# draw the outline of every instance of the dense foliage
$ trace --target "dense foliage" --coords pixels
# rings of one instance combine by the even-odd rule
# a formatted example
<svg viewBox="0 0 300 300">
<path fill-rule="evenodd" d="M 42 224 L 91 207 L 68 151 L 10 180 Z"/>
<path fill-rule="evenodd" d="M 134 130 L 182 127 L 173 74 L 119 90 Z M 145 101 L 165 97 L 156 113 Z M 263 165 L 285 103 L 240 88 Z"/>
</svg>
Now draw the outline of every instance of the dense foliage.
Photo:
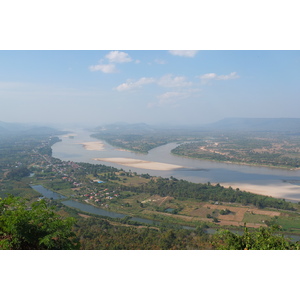
<svg viewBox="0 0 300 300">
<path fill-rule="evenodd" d="M 263 165 L 290 168 L 296 168 L 300 167 L 300 140 L 298 134 L 283 135 L 282 133 L 253 133 L 249 132 L 241 134 L 235 133 L 234 134 L 226 133 L 221 134 L 211 133 L 210 136 L 197 142 L 187 143 L 182 144 L 172 150 L 173 154 L 195 158 L 220 161 L 225 162 L 230 162 Z"/>
<path fill-rule="evenodd" d="M 224 231 L 212 236 L 205 234 L 202 228 L 194 230 L 183 230 L 170 225 L 157 227 L 135 226 L 128 222 L 114 222 L 92 217 L 84 219 L 73 213 L 78 221 L 69 218 L 65 219 L 56 214 L 53 209 L 48 208 L 46 201 L 39 201 L 29 205 L 27 201 L 22 201 L 12 197 L 7 197 L 7 193 L 34 200 L 38 198 L 39 194 L 30 188 L 31 181 L 63 194 L 67 197 L 81 201 L 92 198 L 91 203 L 104 206 L 109 209 L 119 208 L 125 211 L 129 206 L 131 211 L 140 212 L 142 207 L 151 208 L 148 202 L 142 203 L 140 200 L 153 195 L 164 197 L 169 196 L 181 203 L 173 206 L 171 214 L 179 214 L 186 203 L 195 203 L 199 201 L 214 203 L 240 203 L 244 205 L 254 205 L 259 208 L 270 207 L 288 210 L 294 209 L 292 204 L 283 200 L 253 194 L 216 185 L 206 184 L 197 184 L 182 180 L 152 177 L 148 174 L 140 175 L 141 179 L 135 174 L 107 166 L 84 163 L 65 162 L 51 157 L 51 145 L 59 140 L 44 134 L 37 136 L 7 136 L 0 140 L 0 197 L 4 198 L 0 203 L 0 249 L 77 249 L 81 243 L 81 249 L 245 249 L 298 249 L 296 244 L 291 243 L 281 236 L 267 228 L 245 233 L 241 236 Z M 147 136 L 136 133 L 134 138 L 123 134 L 125 143 L 136 149 L 144 151 L 158 145 L 164 141 L 176 140 L 175 135 L 167 140 L 161 135 L 151 139 L 151 135 Z M 250 147 L 268 147 L 269 142 L 263 141 L 244 143 L 240 140 L 235 146 L 246 151 Z M 153 205 L 155 210 L 164 213 L 170 204 L 155 205 L 155 201 Z M 58 202 L 52 201 L 61 212 L 65 210 L 63 205 Z M 223 209 L 220 214 L 230 214 L 230 210 Z M 98 180 L 106 181 L 100 185 L 94 182 Z M 34 177 L 25 177 L 34 172 Z M 213 214 L 209 217 L 214 218 Z"/>
<path fill-rule="evenodd" d="M 75 233 L 71 230 L 75 220 L 71 218 L 63 219 L 52 210 L 54 209 L 48 208 L 45 201 L 41 201 L 35 202 L 28 206 L 25 201 L 20 200 L 14 197 L 9 197 L 4 199 L 0 199 L 0 249 L 21 250 L 65 250 L 78 249 L 79 245 L 75 239 Z"/>
<path fill-rule="evenodd" d="M 79 219 L 74 229 L 78 238 L 80 238 L 81 249 L 112 250 L 176 250 L 193 249 L 197 250 L 204 249 L 212 249 L 212 245 L 208 239 L 208 235 L 200 228 L 194 231 L 181 229 L 163 228 L 158 229 L 146 227 L 141 227 L 112 225 L 108 221 L 95 218 Z"/>
<path fill-rule="evenodd" d="M 14 179 L 18 180 L 22 178 L 30 175 L 30 172 L 28 168 L 26 167 L 18 167 L 20 168 L 16 168 L 11 171 L 7 174 L 7 178 L 10 179 Z"/>
<path fill-rule="evenodd" d="M 116 250 L 209 250 L 284 250 L 300 250 L 300 244 L 292 242 L 287 238 L 277 233 L 278 228 L 274 227 L 266 228 L 265 227 L 249 232 L 246 227 L 243 234 L 232 233 L 228 230 L 221 230 L 212 235 L 205 233 L 205 228 L 199 227 L 194 230 L 178 229 L 175 228 L 161 227 L 157 229 L 141 227 L 126 227 L 118 225 L 112 225 L 108 221 L 90 217 L 87 219 L 78 220 L 74 230 L 81 243 L 81 249 Z"/>
<path fill-rule="evenodd" d="M 270 207 L 290 210 L 294 210 L 292 204 L 282 199 L 282 200 L 266 196 L 258 195 L 247 192 L 240 191 L 239 189 L 225 188 L 217 184 L 217 185 L 193 183 L 183 180 L 178 180 L 174 178 L 169 179 L 167 178 L 159 178 L 156 180 L 152 180 L 148 183 L 141 186 L 133 187 L 122 187 L 134 192 L 146 192 L 153 195 L 157 194 L 163 197 L 167 196 L 171 196 L 180 200 L 191 199 L 202 201 L 212 201 L 236 203 L 241 203 L 244 205 L 252 204 L 259 208 Z"/>
<path fill-rule="evenodd" d="M 249 232 L 246 227 L 242 235 L 236 234 L 226 230 L 221 230 L 213 235 L 205 234 L 205 227 L 199 227 L 194 230 L 181 229 L 170 225 L 162 225 L 158 227 L 140 226 L 134 226 L 120 223 L 116 223 L 96 217 L 88 216 L 81 218 L 73 212 L 77 219 L 76 224 L 74 218 L 61 218 L 52 209 L 48 209 L 45 201 L 36 202 L 28 206 L 25 202 L 13 197 L 9 197 L 0 200 L 0 249 L 13 250 L 69 250 L 73 249 L 92 250 L 197 250 L 211 249 L 230 250 L 275 250 L 300 249 L 300 245 L 293 243 L 282 235 L 277 234 L 278 228 L 273 227 L 260 229 Z"/>
<path fill-rule="evenodd" d="M 250 233 L 246 227 L 242 235 L 235 234 L 227 230 L 222 230 L 217 233 L 213 236 L 213 243 L 216 248 L 222 250 L 300 250 L 300 245 L 297 243 L 293 243 L 282 235 L 276 234 L 276 230 L 279 228 L 272 227 L 268 228 L 263 227 Z"/>
<path fill-rule="evenodd" d="M 98 133 L 92 135 L 93 137 L 104 140 L 113 146 L 133 151 L 138 152 L 146 153 L 150 150 L 154 148 L 165 144 L 174 140 L 175 139 L 164 136 L 153 136 L 152 134 L 148 135 L 132 134 L 116 134 Z"/>
</svg>

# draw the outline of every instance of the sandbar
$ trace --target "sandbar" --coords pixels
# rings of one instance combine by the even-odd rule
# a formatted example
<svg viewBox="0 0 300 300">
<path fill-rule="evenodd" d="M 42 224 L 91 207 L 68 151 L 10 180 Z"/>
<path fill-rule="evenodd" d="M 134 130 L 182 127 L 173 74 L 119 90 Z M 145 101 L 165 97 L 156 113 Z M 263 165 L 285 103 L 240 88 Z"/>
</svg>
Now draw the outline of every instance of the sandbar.
<svg viewBox="0 0 300 300">
<path fill-rule="evenodd" d="M 62 137 L 66 138 L 78 136 L 76 135 L 78 134 L 72 133 L 64 135 Z"/>
<path fill-rule="evenodd" d="M 156 162 L 140 160 L 136 159 L 126 158 L 94 158 L 94 160 L 114 163 L 125 166 L 130 167 L 144 169 L 152 170 L 167 171 L 182 168 L 184 167 L 182 166 L 171 164 Z"/>
<path fill-rule="evenodd" d="M 300 192 L 300 186 L 294 185 L 287 183 L 282 182 L 282 183 L 275 184 L 259 185 L 243 183 L 231 183 L 221 184 L 222 186 L 227 187 L 231 186 L 234 189 L 238 188 L 242 191 L 250 192 L 256 194 L 274 197 L 277 198 L 289 200 L 294 201 L 300 201 L 300 195 L 299 198 Z"/>
<path fill-rule="evenodd" d="M 95 141 L 97 142 L 90 142 L 80 143 L 80 145 L 84 145 L 83 146 L 86 150 L 93 151 L 100 151 L 104 150 L 104 144 L 101 142 Z"/>
</svg>

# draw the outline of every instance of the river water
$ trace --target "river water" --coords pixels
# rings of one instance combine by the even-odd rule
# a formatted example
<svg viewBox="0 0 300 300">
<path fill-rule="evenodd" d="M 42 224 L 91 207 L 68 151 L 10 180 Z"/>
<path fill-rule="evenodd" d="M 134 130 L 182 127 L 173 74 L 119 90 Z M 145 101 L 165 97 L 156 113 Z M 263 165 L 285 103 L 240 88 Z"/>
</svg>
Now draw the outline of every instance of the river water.
<svg viewBox="0 0 300 300">
<path fill-rule="evenodd" d="M 66 197 L 58 193 L 56 193 L 48 189 L 47 189 L 41 185 L 31 185 L 31 189 L 32 188 L 41 194 L 45 197 L 49 199 L 55 199 L 53 200 L 61 199 L 65 199 Z"/>
<path fill-rule="evenodd" d="M 81 203 L 73 200 L 67 200 L 62 202 L 65 205 L 69 207 L 78 209 L 84 212 L 90 213 L 92 214 L 113 218 L 122 218 L 120 219 L 127 217 L 128 215 L 113 212 L 96 207 L 92 206 L 93 205 Z M 143 218 L 135 217 L 130 217 L 130 221 L 133 221 L 150 225 L 154 225 L 161 224 L 161 222 Z M 185 226 L 181 226 L 182 228 L 189 229 L 194 229 L 193 227 Z"/>
<path fill-rule="evenodd" d="M 112 212 L 101 209 L 88 204 L 79 203 L 79 202 L 71 200 L 67 200 L 62 202 L 64 205 L 81 210 L 81 211 L 97 215 L 110 217 L 111 218 L 122 218 L 126 217 L 126 215 Z M 144 223 L 148 225 L 160 225 L 161 223 L 162 222 L 141 218 L 136 217 L 132 217 L 131 216 L 130 221 L 135 221 L 140 223 Z M 300 236 L 298 235 L 285 235 L 285 237 L 291 238 L 291 241 L 295 242 L 300 241 Z M 209 234 L 214 234 L 217 230 L 213 228 L 208 228 L 204 230 L 204 231 Z M 236 234 L 242 235 L 243 234 L 243 230 L 229 230 L 232 232 Z M 178 226 L 184 229 L 194 230 L 195 228 L 194 227 L 186 226 Z"/>
<path fill-rule="evenodd" d="M 96 151 L 86 150 L 81 143 L 86 142 L 94 142 L 100 140 L 90 137 L 91 132 L 83 131 L 78 131 L 73 138 L 61 136 L 62 142 L 57 143 L 52 146 L 53 156 L 62 160 L 78 162 L 85 162 L 93 164 L 102 164 L 119 168 L 129 171 L 130 170 L 139 174 L 147 173 L 153 176 L 172 177 L 186 180 L 197 183 L 219 183 L 225 186 L 240 187 L 241 190 L 250 191 L 281 198 L 291 201 L 300 201 L 300 170 L 289 170 L 224 163 L 188 158 L 173 155 L 170 151 L 179 144 L 172 143 L 152 149 L 148 154 L 143 154 L 119 150 L 103 141 L 104 149 L 100 151 Z M 182 169 L 178 169 L 166 171 L 150 170 L 123 166 L 115 163 L 98 161 L 92 160 L 95 158 L 128 158 L 173 164 L 182 166 Z"/>
</svg>

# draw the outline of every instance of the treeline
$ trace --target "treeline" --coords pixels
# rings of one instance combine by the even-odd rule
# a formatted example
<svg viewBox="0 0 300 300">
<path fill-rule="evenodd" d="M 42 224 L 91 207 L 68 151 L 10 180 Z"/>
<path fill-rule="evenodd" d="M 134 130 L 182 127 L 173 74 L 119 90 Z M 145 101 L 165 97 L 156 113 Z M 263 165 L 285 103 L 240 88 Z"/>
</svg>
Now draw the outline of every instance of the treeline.
<svg viewBox="0 0 300 300">
<path fill-rule="evenodd" d="M 0 169 L 9 167 L 14 166 L 18 163 L 29 165 L 36 161 L 38 155 L 33 151 L 37 151 L 42 154 L 46 154 L 50 156 L 52 152 L 51 145 L 59 140 L 56 138 L 50 138 L 48 135 L 40 136 L 13 136 L 0 138 Z"/>
<path fill-rule="evenodd" d="M 299 243 L 294 243 L 292 242 L 281 234 L 278 234 L 278 228 L 275 226 L 267 228 L 261 227 L 256 230 L 250 232 L 247 228 L 244 229 L 244 233 L 241 235 L 233 233 L 228 230 L 221 230 L 212 236 L 212 243 L 215 248 L 219 250 L 300 250 L 300 246 Z"/>
<path fill-rule="evenodd" d="M 80 171 L 84 172 L 86 174 L 90 174 L 97 175 L 100 173 L 110 173 L 112 176 L 114 173 L 119 171 L 119 169 L 109 166 L 98 164 L 92 164 L 88 163 L 78 162 L 79 163 L 75 163 L 80 166 L 82 169 L 77 170 L 77 173 L 80 174 Z"/>
<path fill-rule="evenodd" d="M 210 183 L 204 184 L 198 183 L 198 184 L 189 182 L 184 180 L 178 180 L 172 177 L 171 179 L 165 178 L 152 179 L 149 183 L 134 187 L 128 187 L 122 186 L 122 190 L 128 190 L 139 193 L 149 193 L 153 195 L 157 194 L 162 197 L 170 196 L 183 201 L 188 199 L 192 199 L 206 202 L 211 201 L 221 202 L 238 203 L 245 205 L 253 204 L 258 208 L 263 208 L 268 207 L 289 210 L 295 210 L 291 203 L 287 202 L 283 199 L 278 199 L 266 196 L 258 195 L 247 192 L 240 191 L 239 189 L 225 188 L 219 184 L 215 185 L 211 185 Z"/>
<path fill-rule="evenodd" d="M 0 197 L 5 197 L 9 194 L 22 197 L 29 198 L 36 197 L 38 193 L 34 192 L 27 184 L 21 181 L 32 173 L 30 172 L 36 172 L 38 169 L 31 166 L 39 164 L 47 164 L 38 152 L 46 154 L 51 154 L 51 145 L 57 141 L 57 138 L 51 138 L 50 135 L 44 134 L 32 135 L 26 134 L 22 135 L 14 134 L 0 137 Z M 45 173 L 49 174 L 48 169 L 45 168 Z"/>
<path fill-rule="evenodd" d="M 152 149 L 161 146 L 170 142 L 176 141 L 179 139 L 173 137 L 167 136 L 143 134 L 144 135 L 138 134 L 124 134 L 102 133 L 97 133 L 90 136 L 103 140 L 104 140 L 110 144 L 115 147 L 121 148 L 137 152 L 148 153 Z"/>
<path fill-rule="evenodd" d="M 30 170 L 26 167 L 16 167 L 16 168 L 9 172 L 6 177 L 8 179 L 20 180 L 22 178 L 30 175 Z"/>
<path fill-rule="evenodd" d="M 230 162 L 254 164 L 266 165 L 278 167 L 283 167 L 296 168 L 300 167 L 300 160 L 299 153 L 295 152 L 297 150 L 289 149 L 281 149 L 266 151 L 264 149 L 272 149 L 272 143 L 268 143 L 264 141 L 250 140 L 244 139 L 242 140 L 235 140 L 231 143 L 228 142 L 222 143 L 216 147 L 204 142 L 199 142 L 187 143 L 180 145 L 171 151 L 174 154 L 200 159 L 213 160 L 223 162 Z M 199 148 L 205 146 L 206 146 L 206 150 Z"/>
<path fill-rule="evenodd" d="M 107 220 L 103 220 L 96 218 L 89 218 L 87 219 L 79 219 L 73 229 L 80 242 L 81 249 L 88 250 L 167 250 L 171 249 L 176 250 L 180 250 L 193 249 L 197 250 L 204 249 L 214 249 L 206 234 L 201 229 L 194 231 L 182 229 L 177 229 L 161 228 L 160 230 L 141 227 L 129 227 L 114 225 L 110 224 Z"/>
<path fill-rule="evenodd" d="M 216 250 L 214 249 L 223 250 L 300 250 L 300 245 L 291 241 L 278 232 L 279 228 L 275 227 L 261 228 L 251 231 L 246 228 L 242 234 L 233 233 L 228 230 L 220 230 L 212 235 L 207 234 L 204 227 L 200 226 L 194 230 L 181 229 L 162 227 L 155 229 L 148 227 L 126 227 L 119 225 L 112 225 L 106 220 L 91 217 L 86 219 L 81 219 L 77 221 L 73 229 L 77 238 L 80 242 L 80 249 L 85 250 Z"/>
<path fill-rule="evenodd" d="M 26 201 L 11 196 L 3 199 L 0 198 L 0 250 L 68 250 L 79 249 L 79 244 L 72 227 L 76 220 L 72 218 L 63 218 L 56 214 L 53 208 L 49 208 L 44 200 L 34 202 L 30 204 Z"/>
<path fill-rule="evenodd" d="M 249 232 L 246 227 L 242 235 L 233 233 L 227 230 L 221 230 L 212 235 L 206 234 L 204 225 L 192 230 L 173 228 L 167 225 L 151 228 L 147 226 L 130 226 L 126 224 L 113 224 L 108 220 L 90 216 L 86 218 L 79 217 L 72 209 L 71 215 L 75 215 L 77 219 L 70 217 L 61 217 L 61 215 L 70 215 L 64 209 L 59 210 L 60 214 L 55 213 L 54 208 L 49 208 L 45 201 L 38 201 L 31 204 L 23 200 L 12 197 L 0 199 L 0 249 L 9 250 L 71 250 L 75 249 L 90 250 L 180 250 L 223 249 L 246 250 L 250 249 L 261 250 L 273 250 L 277 249 L 286 250 L 291 249 L 296 250 L 300 248 L 298 243 L 293 243 L 282 235 L 277 233 L 279 228 L 275 227 L 263 228 Z"/>
</svg>

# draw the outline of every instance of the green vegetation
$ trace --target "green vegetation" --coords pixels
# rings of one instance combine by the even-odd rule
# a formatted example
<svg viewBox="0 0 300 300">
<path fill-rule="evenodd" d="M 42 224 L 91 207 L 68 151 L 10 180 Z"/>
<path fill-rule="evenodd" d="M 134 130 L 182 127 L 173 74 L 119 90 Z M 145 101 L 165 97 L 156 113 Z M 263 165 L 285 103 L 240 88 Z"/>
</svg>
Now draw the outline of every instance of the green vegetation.
<svg viewBox="0 0 300 300">
<path fill-rule="evenodd" d="M 160 135 L 154 136 L 151 134 L 147 135 L 133 134 L 115 134 L 104 132 L 106 133 L 100 133 L 94 134 L 91 136 L 103 140 L 116 147 L 136 152 L 146 153 L 150 150 L 157 147 L 174 141 L 174 139 L 164 135 Z"/>
<path fill-rule="evenodd" d="M 172 150 L 173 154 L 202 159 L 210 160 L 258 165 L 287 168 L 300 168 L 300 136 L 297 134 L 267 133 L 255 133 L 247 132 L 239 133 L 221 133 L 219 134 L 213 133 L 197 142 L 185 143 Z"/>
<path fill-rule="evenodd" d="M 26 177 L 30 175 L 30 172 L 27 167 L 18 167 L 20 168 L 16 168 L 16 169 L 11 171 L 7 174 L 7 178 L 10 179 L 20 180 L 21 178 Z"/>
<path fill-rule="evenodd" d="M 243 220 L 243 222 L 248 223 L 268 224 L 268 223 L 265 222 L 269 222 L 273 219 L 271 218 L 273 217 L 269 216 L 258 214 L 245 213 Z"/>
<path fill-rule="evenodd" d="M 223 246 L 215 241 L 211 235 L 205 234 L 205 227 L 222 228 L 239 228 L 244 221 L 253 227 L 262 226 L 266 229 L 274 225 L 279 225 L 285 233 L 299 233 L 300 206 L 280 199 L 243 192 L 238 189 L 226 188 L 219 185 L 205 184 L 197 184 L 174 178 L 153 177 L 148 174 L 139 174 L 101 165 L 63 161 L 52 157 L 51 145 L 59 139 L 46 135 L 39 135 L 25 138 L 11 136 L 0 141 L 0 194 L 2 206 L 1 226 L 1 248 L 6 249 L 72 249 L 78 247 L 80 241 L 81 249 L 215 249 Z M 41 185 L 70 199 L 114 212 L 122 213 L 129 216 L 122 219 L 114 219 L 92 216 L 66 207 L 61 203 L 62 199 L 45 198 L 42 202 L 38 200 L 42 195 L 32 189 L 30 185 Z M 129 219 L 134 216 L 159 221 L 159 225 L 147 226 Z M 198 229 L 192 230 L 182 229 L 183 224 Z M 256 214 L 248 212 L 257 209 L 261 210 Z M 16 200 L 15 196 L 28 200 L 24 201 Z M 288 244 L 291 249 L 296 245 Z M 275 210 L 278 216 L 273 217 Z M 48 209 L 51 204 L 54 209 Z M 12 194 L 11 198 L 6 196 Z M 174 139 L 175 135 L 169 138 Z"/>
<path fill-rule="evenodd" d="M 300 218 L 299 214 L 289 214 L 286 216 L 279 217 L 277 218 L 272 220 L 274 224 L 275 224 L 281 227 L 283 231 L 299 233 L 300 231 Z"/>
<path fill-rule="evenodd" d="M 295 210 L 294 206 L 290 203 L 284 200 L 276 199 L 271 197 L 253 194 L 248 192 L 243 192 L 238 189 L 226 188 L 218 184 L 216 185 L 196 183 L 192 183 L 184 180 L 171 179 L 165 178 L 158 178 L 155 180 L 150 180 L 149 183 L 134 187 L 129 187 L 126 189 L 135 192 L 146 192 L 152 195 L 157 194 L 163 197 L 170 196 L 183 201 L 189 199 L 193 199 L 196 201 L 202 201 L 207 202 L 211 200 L 219 202 L 240 203 L 244 205 L 252 204 L 259 208 L 271 207 L 280 209 L 291 210 Z M 121 189 L 125 189 L 123 186 Z"/>
<path fill-rule="evenodd" d="M 13 197 L 9 197 L 4 199 L 0 199 L 0 249 L 13 250 L 64 250 L 79 249 L 79 244 L 75 240 L 75 233 L 71 230 L 75 220 L 70 218 L 66 219 L 61 218 L 50 208 L 48 208 L 45 201 L 34 202 L 34 203 L 28 206 L 25 202 Z"/>
<path fill-rule="evenodd" d="M 222 230 L 217 233 L 213 236 L 213 244 L 217 249 L 224 250 L 289 250 L 300 250 L 300 245 L 296 243 L 293 243 L 282 235 L 277 234 L 278 228 L 274 227 L 268 228 L 261 228 L 250 233 L 246 227 L 242 235 L 235 234 L 227 230 Z"/>
<path fill-rule="evenodd" d="M 97 128 L 96 127 L 95 132 L 92 136 L 99 139 L 104 140 L 110 144 L 116 147 L 136 152 L 146 153 L 150 150 L 156 147 L 172 142 L 181 142 L 189 140 L 198 140 L 202 133 L 198 131 L 195 132 L 184 129 L 161 129 L 155 128 L 145 124 L 128 124 L 114 124 L 103 127 Z"/>
<path fill-rule="evenodd" d="M 80 239 L 81 249 L 112 250 L 176 250 L 193 249 L 197 250 L 204 249 L 212 249 L 212 245 L 208 240 L 209 238 L 207 234 L 200 228 L 194 231 L 167 227 L 161 227 L 158 229 L 147 227 L 142 227 L 113 225 L 109 221 L 91 217 L 91 218 L 82 219 L 78 220 L 74 230 L 78 238 Z"/>
<path fill-rule="evenodd" d="M 126 221 L 118 223 L 103 219 L 75 213 L 73 209 L 65 208 L 59 211 L 62 215 L 73 215 L 76 219 L 68 217 L 60 217 L 52 209 L 48 208 L 45 201 L 41 201 L 28 205 L 24 201 L 11 197 L 0 200 L 0 249 L 37 250 L 61 250 L 65 249 L 108 250 L 144 250 L 148 249 L 177 250 L 225 249 L 232 250 L 276 250 L 299 249 L 300 245 L 291 241 L 278 233 L 278 227 L 262 228 L 250 232 L 245 227 L 243 235 L 235 234 L 227 230 L 221 230 L 213 235 L 205 233 L 206 226 L 199 226 L 194 230 L 181 229 L 167 224 L 156 227 L 127 225 Z"/>
<path fill-rule="evenodd" d="M 213 131 L 206 129 L 169 129 L 159 130 L 154 128 L 148 127 L 144 124 L 134 124 L 137 126 L 130 126 L 129 124 L 122 125 L 112 125 L 105 128 L 98 128 L 92 137 L 104 140 L 114 146 L 132 151 L 147 153 L 151 149 L 171 142 L 184 143 L 172 150 L 173 154 L 202 159 L 256 165 L 260 165 L 284 168 L 300 168 L 300 136 L 297 131 L 293 132 L 275 131 L 270 130 L 266 131 L 256 130 L 258 131 L 229 131 L 221 130 Z"/>
</svg>

